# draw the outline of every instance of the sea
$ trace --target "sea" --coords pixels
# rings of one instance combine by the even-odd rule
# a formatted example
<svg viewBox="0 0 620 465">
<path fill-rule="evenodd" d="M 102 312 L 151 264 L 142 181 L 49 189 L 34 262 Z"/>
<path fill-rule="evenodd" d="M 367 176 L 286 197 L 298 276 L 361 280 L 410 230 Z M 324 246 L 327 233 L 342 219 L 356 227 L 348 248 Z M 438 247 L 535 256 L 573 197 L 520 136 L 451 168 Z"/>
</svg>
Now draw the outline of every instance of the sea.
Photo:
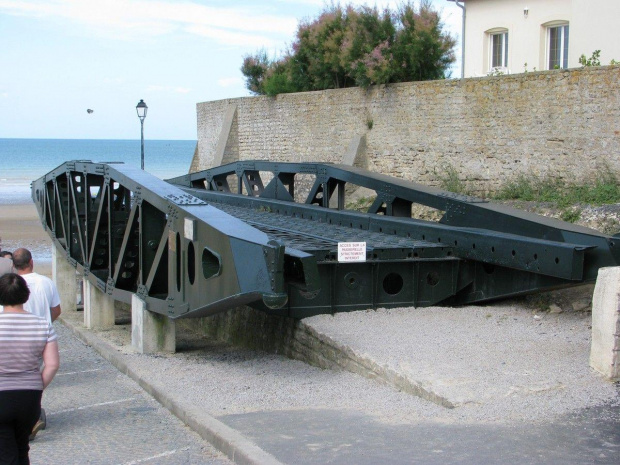
<svg viewBox="0 0 620 465">
<path fill-rule="evenodd" d="M 141 160 L 141 140 L 83 139 L 14 139 L 0 138 L 0 204 L 21 204 L 31 202 L 30 183 L 67 161 L 78 160 L 89 160 L 95 162 L 120 162 L 140 168 Z M 196 140 L 145 140 L 145 171 L 161 179 L 166 179 L 188 173 L 196 145 Z"/>
</svg>

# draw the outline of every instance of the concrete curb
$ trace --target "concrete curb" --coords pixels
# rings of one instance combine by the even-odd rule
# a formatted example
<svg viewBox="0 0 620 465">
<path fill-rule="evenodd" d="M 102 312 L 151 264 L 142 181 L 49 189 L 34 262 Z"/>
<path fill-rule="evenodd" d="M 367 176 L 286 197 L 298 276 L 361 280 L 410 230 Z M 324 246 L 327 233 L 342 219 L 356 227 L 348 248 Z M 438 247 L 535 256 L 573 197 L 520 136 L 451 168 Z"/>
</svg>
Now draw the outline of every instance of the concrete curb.
<svg viewBox="0 0 620 465">
<path fill-rule="evenodd" d="M 283 465 L 282 463 L 241 434 L 205 412 L 193 412 L 190 405 L 186 406 L 181 402 L 172 398 L 135 372 L 125 361 L 122 355 L 108 343 L 102 340 L 90 331 L 75 325 L 61 316 L 58 320 L 81 340 L 95 350 L 121 372 L 136 381 L 146 392 L 203 438 L 223 453 L 236 464 L 243 465 Z"/>
</svg>

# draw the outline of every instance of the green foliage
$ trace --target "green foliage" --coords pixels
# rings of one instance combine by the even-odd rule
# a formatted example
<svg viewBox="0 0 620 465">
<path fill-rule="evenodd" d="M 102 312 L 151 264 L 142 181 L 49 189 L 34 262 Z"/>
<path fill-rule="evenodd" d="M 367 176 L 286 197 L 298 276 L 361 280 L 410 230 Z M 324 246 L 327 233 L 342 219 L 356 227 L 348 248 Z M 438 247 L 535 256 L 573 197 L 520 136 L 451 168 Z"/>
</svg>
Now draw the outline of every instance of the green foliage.
<svg viewBox="0 0 620 465">
<path fill-rule="evenodd" d="M 263 87 L 264 78 L 271 63 L 267 56 L 266 50 L 261 50 L 254 56 L 245 56 L 241 69 L 241 70 L 246 79 L 246 86 L 251 92 L 258 93 L 262 93 L 261 91 Z"/>
<path fill-rule="evenodd" d="M 582 54 L 579 59 L 579 63 L 584 67 L 599 66 L 601 65 L 600 60 L 600 54 L 601 50 L 595 50 L 590 57 L 591 58 L 587 58 L 585 54 Z"/>
<path fill-rule="evenodd" d="M 439 180 L 441 189 L 452 192 L 460 194 L 469 194 L 466 182 L 460 179 L 458 171 L 451 165 L 444 165 L 441 172 L 435 172 Z"/>
<path fill-rule="evenodd" d="M 537 190 L 534 185 L 536 183 L 522 174 L 516 178 L 506 183 L 494 197 L 499 200 L 516 200 L 533 201 L 537 195 Z"/>
<path fill-rule="evenodd" d="M 534 177 L 530 178 L 521 176 L 506 184 L 494 197 L 499 200 L 515 200 L 549 202 L 561 208 L 566 209 L 578 204 L 601 205 L 607 204 L 620 203 L 620 180 L 606 169 L 607 174 L 603 174 L 593 184 L 581 184 L 567 183 L 563 180 L 548 178 L 542 179 Z M 567 221 L 576 221 L 579 217 L 580 211 L 574 210 L 567 210 L 562 214 L 567 217 Z"/>
<path fill-rule="evenodd" d="M 575 223 L 576 222 L 580 219 L 581 215 L 581 209 L 577 208 L 572 208 L 564 210 L 560 213 L 560 217 L 563 221 L 571 223 Z"/>
<path fill-rule="evenodd" d="M 587 58 L 583 53 L 579 59 L 579 63 L 583 66 L 581 67 L 599 66 L 601 65 L 600 58 L 600 50 L 595 50 L 592 54 L 590 58 Z M 611 58 L 609 65 L 619 65 L 620 61 Z"/>
<path fill-rule="evenodd" d="M 370 197 L 361 197 L 354 201 L 350 202 L 345 205 L 345 209 L 350 210 L 361 212 L 367 212 L 374 202 L 377 196 L 372 196 Z"/>
<path fill-rule="evenodd" d="M 357 86 L 367 87 L 371 85 L 445 78 L 448 68 L 455 60 L 453 51 L 456 41 L 443 28 L 439 15 L 432 7 L 430 0 L 422 0 L 417 9 L 410 1 L 403 2 L 395 12 L 388 9 L 380 11 L 375 7 L 333 4 L 326 7 L 316 20 L 300 22 L 295 40 L 282 58 L 269 60 L 264 50 L 245 57 L 241 69 L 246 81 L 246 87 L 253 93 L 266 95 Z"/>
</svg>

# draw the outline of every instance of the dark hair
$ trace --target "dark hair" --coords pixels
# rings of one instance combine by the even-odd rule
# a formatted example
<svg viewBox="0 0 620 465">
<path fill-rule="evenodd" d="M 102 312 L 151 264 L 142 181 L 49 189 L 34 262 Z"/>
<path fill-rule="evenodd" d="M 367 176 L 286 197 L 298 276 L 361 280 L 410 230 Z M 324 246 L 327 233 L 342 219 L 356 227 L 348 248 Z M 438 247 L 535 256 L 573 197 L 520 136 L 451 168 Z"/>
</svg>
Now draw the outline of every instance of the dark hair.
<svg viewBox="0 0 620 465">
<path fill-rule="evenodd" d="M 26 282 L 20 275 L 13 273 L 8 273 L 0 276 L 0 305 L 7 306 L 13 306 L 23 304 L 27 302 L 30 294 L 30 291 Z"/>
<path fill-rule="evenodd" d="M 24 270 L 28 268 L 31 260 L 32 260 L 32 256 L 29 250 L 23 248 L 19 248 L 13 252 L 13 262 L 15 270 Z"/>
<path fill-rule="evenodd" d="M 12 253 L 9 251 L 0 251 L 0 257 L 12 259 Z"/>
</svg>

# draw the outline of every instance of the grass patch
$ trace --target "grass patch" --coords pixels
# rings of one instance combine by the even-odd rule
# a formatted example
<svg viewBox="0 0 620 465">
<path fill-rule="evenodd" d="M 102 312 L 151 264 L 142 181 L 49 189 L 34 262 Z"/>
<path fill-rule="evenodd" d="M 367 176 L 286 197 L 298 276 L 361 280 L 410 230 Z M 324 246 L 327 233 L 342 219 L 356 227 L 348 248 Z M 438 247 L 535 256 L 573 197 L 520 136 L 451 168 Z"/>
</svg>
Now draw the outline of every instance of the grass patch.
<svg viewBox="0 0 620 465">
<path fill-rule="evenodd" d="M 467 195 L 469 193 L 468 188 L 466 182 L 460 179 L 458 171 L 451 165 L 444 165 L 440 173 L 436 172 L 437 177 L 439 180 L 439 185 L 441 189 L 455 193 L 459 194 L 463 194 Z"/>
<path fill-rule="evenodd" d="M 572 209 L 563 210 L 560 215 L 560 217 L 563 221 L 571 223 L 576 223 L 581 217 L 581 209 L 577 208 L 570 208 Z"/>
<path fill-rule="evenodd" d="M 366 213 L 372 204 L 373 204 L 376 197 L 362 197 L 352 202 L 350 202 L 345 205 L 345 209 L 350 210 Z"/>
<path fill-rule="evenodd" d="M 527 201 L 548 202 L 564 210 L 565 217 L 575 221 L 579 219 L 580 211 L 568 208 L 578 204 L 587 204 L 595 206 L 606 204 L 620 203 L 620 181 L 612 174 L 608 172 L 597 179 L 593 184 L 573 184 L 557 179 L 548 178 L 542 179 L 534 177 L 527 177 L 523 175 L 508 183 L 493 197 L 497 200 L 520 200 Z"/>
</svg>

